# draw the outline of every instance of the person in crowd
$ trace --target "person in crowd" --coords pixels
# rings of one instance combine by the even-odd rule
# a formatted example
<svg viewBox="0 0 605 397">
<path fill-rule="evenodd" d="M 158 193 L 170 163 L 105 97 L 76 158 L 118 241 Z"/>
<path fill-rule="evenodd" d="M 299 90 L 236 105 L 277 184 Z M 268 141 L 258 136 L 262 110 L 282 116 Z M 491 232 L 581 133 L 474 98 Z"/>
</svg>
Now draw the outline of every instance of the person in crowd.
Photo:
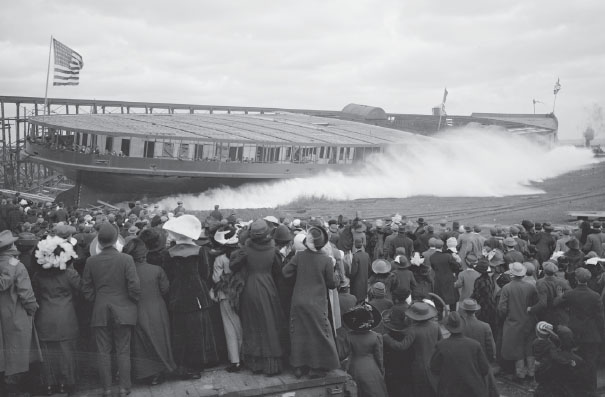
<svg viewBox="0 0 605 397">
<path fill-rule="evenodd" d="M 176 368 L 172 353 L 168 312 L 163 297 L 169 292 L 169 281 L 164 271 L 161 267 L 149 264 L 146 260 L 148 250 L 143 240 L 135 237 L 124 246 L 123 252 L 131 256 L 134 261 L 141 288 L 141 293 L 137 305 L 137 322 L 132 337 L 132 360 L 133 372 L 135 379 L 147 381 L 150 385 L 155 386 L 163 381 L 165 374 L 173 372 Z"/>
<path fill-rule="evenodd" d="M 337 280 L 332 259 L 320 251 L 328 242 L 328 232 L 321 227 L 310 227 L 304 242 L 307 249 L 296 254 L 289 263 L 285 265 L 282 271 L 286 278 L 296 277 L 290 314 L 290 364 L 294 367 L 296 376 L 300 377 L 307 372 L 311 378 L 324 377 L 329 371 L 338 367 L 339 363 L 333 332 L 328 315 L 329 310 L 328 291 L 337 287 Z"/>
<path fill-rule="evenodd" d="M 343 321 L 350 331 L 345 340 L 345 355 L 350 357 L 348 372 L 353 378 L 357 385 L 357 392 L 359 397 L 388 397 L 385 381 L 385 372 L 383 362 L 383 342 L 381 334 L 371 331 L 382 321 L 380 312 L 370 304 L 364 303 L 351 309 L 342 315 Z"/>
<path fill-rule="evenodd" d="M 538 302 L 532 310 L 532 312 L 539 319 L 553 325 L 567 324 L 568 320 L 568 313 L 560 307 L 554 305 L 555 298 L 557 297 L 557 290 L 560 289 L 564 293 L 571 290 L 568 280 L 556 277 L 558 269 L 557 265 L 550 261 L 543 262 L 544 277 L 537 280 L 536 287 L 538 294 Z"/>
<path fill-rule="evenodd" d="M 411 349 L 405 350 L 391 350 L 388 345 L 384 345 L 383 352 L 384 357 L 385 381 L 389 396 L 412 397 L 412 379 L 410 362 L 413 360 L 413 352 Z M 406 302 L 402 304 L 397 304 L 390 309 L 383 312 L 382 317 L 382 324 L 389 336 L 391 338 L 397 342 L 401 342 L 405 336 L 404 332 L 410 325 L 410 320 L 406 317 L 405 313 L 409 306 Z"/>
<path fill-rule="evenodd" d="M 25 374 L 29 370 L 30 360 L 30 349 L 32 349 L 32 340 L 33 324 L 32 319 L 38 308 L 29 276 L 25 267 L 17 258 L 19 253 L 14 244 L 18 237 L 14 237 L 10 230 L 0 231 L 0 347 L 2 351 L 0 355 L 0 375 L 4 375 L 7 386 L 7 392 L 17 392 Z"/>
<path fill-rule="evenodd" d="M 524 257 L 521 252 L 516 250 L 517 243 L 514 238 L 508 237 L 503 240 L 504 249 L 505 247 L 504 254 L 504 260 L 508 266 L 509 265 L 515 262 L 524 263 Z"/>
<path fill-rule="evenodd" d="M 275 245 L 270 234 L 270 228 L 263 219 L 257 219 L 249 226 L 248 237 L 244 247 L 230 258 L 230 267 L 233 272 L 245 271 L 245 282 L 240 301 L 240 318 L 242 323 L 243 337 L 242 350 L 244 363 L 255 373 L 264 373 L 268 375 L 277 375 L 282 371 L 284 350 L 280 342 L 284 338 L 280 335 L 286 331 L 284 318 L 275 281 L 272 274 L 281 271 L 280 261 L 275 252 Z"/>
<path fill-rule="evenodd" d="M 591 277 L 590 272 L 584 268 L 579 268 L 575 270 L 575 278 L 577 285 L 573 290 L 564 292 L 562 287 L 556 288 L 557 296 L 554 301 L 554 306 L 561 306 L 568 309 L 569 317 L 569 321 L 568 325 L 573 333 L 576 342 L 578 346 L 578 355 L 583 358 L 589 369 L 589 375 L 588 380 L 589 388 L 592 393 L 596 392 L 597 382 L 597 364 L 599 352 L 599 346 L 602 342 L 605 335 L 604 305 L 599 294 L 588 288 L 587 283 Z"/>
<path fill-rule="evenodd" d="M 174 359 L 177 369 L 176 374 L 184 379 L 199 379 L 203 369 L 218 362 L 218 354 L 210 312 L 210 308 L 212 304 L 209 293 L 210 264 L 204 248 L 195 243 L 202 233 L 201 221 L 193 215 L 182 215 L 166 222 L 163 227 L 168 233 L 170 239 L 176 243 L 165 252 L 162 266 L 168 277 L 170 284 L 168 309 L 171 315 L 172 343 Z"/>
<path fill-rule="evenodd" d="M 389 351 L 393 352 L 404 351 L 410 348 L 413 352 L 413 356 L 410 373 L 412 378 L 412 391 L 414 396 L 423 396 L 430 397 L 435 396 L 434 380 L 431 374 L 430 363 L 435 346 L 442 337 L 438 323 L 431 320 L 437 316 L 437 310 L 430 304 L 423 302 L 414 302 L 405 313 L 407 317 L 413 321 L 413 325 L 406 329 L 403 339 L 399 341 L 388 334 L 384 336 L 384 344 Z"/>
<path fill-rule="evenodd" d="M 460 263 L 453 257 L 454 252 L 443 251 L 445 252 L 435 252 L 429 259 L 430 265 L 435 274 L 434 283 L 434 292 L 441 297 L 450 308 L 450 310 L 455 310 L 456 303 L 458 299 L 457 291 L 454 285 L 456 280 L 456 277 L 461 270 Z M 455 250 L 455 247 L 449 247 Z"/>
<path fill-rule="evenodd" d="M 372 300 L 372 296 L 370 296 L 371 291 L 374 285 L 379 282 L 382 283 L 385 290 L 385 298 L 391 301 L 391 292 L 396 286 L 397 280 L 394 274 L 391 270 L 392 269 L 392 265 L 390 261 L 383 259 L 378 259 L 373 261 L 371 267 L 373 274 L 369 277 L 368 282 L 368 298 Z"/>
<path fill-rule="evenodd" d="M 108 223 L 103 223 L 100 228 L 97 237 L 98 246 L 102 249 L 100 253 L 87 259 L 82 280 L 82 291 L 87 300 L 94 302 L 91 321 L 97 348 L 98 360 L 100 376 L 104 390 L 104 395 L 111 395 L 112 377 L 110 352 L 115 345 L 120 382 L 120 395 L 129 395 L 131 385 L 130 372 L 131 368 L 130 355 L 130 346 L 132 329 L 137 320 L 137 308 L 136 303 L 140 296 L 140 283 L 132 257 L 119 252 L 114 246 L 118 239 L 118 233 L 115 227 Z"/>
<path fill-rule="evenodd" d="M 350 278 L 351 288 L 351 294 L 355 296 L 358 304 L 366 300 L 367 294 L 367 289 L 368 277 L 370 270 L 370 255 L 363 249 L 362 240 L 360 239 L 355 239 L 351 264 L 349 274 L 346 275 Z"/>
<path fill-rule="evenodd" d="M 603 257 L 605 250 L 605 234 L 602 230 L 602 225 L 600 221 L 594 221 L 592 224 L 592 233 L 587 236 L 586 243 L 582 247 L 582 251 L 587 254 L 592 251 L 599 257 Z"/>
<path fill-rule="evenodd" d="M 503 359 L 515 361 L 515 381 L 523 382 L 528 375 L 531 381 L 534 375 L 534 358 L 531 351 L 531 344 L 535 336 L 534 334 L 535 318 L 531 313 L 538 301 L 537 291 L 534 285 L 522 281 L 526 273 L 526 267 L 521 263 L 515 262 L 509 265 L 509 271 L 512 278 L 511 282 L 502 287 L 498 308 L 500 314 L 504 319 L 501 355 Z"/>
<path fill-rule="evenodd" d="M 242 369 L 241 358 L 242 332 L 241 321 L 238 314 L 235 309 L 239 303 L 239 296 L 241 289 L 231 271 L 229 265 L 229 259 L 233 251 L 238 248 L 239 238 L 239 230 L 233 227 L 226 227 L 215 233 L 214 239 L 221 247 L 220 255 L 215 258 L 214 263 L 213 278 L 214 286 L 212 292 L 215 300 L 219 302 L 225 337 L 227 344 L 228 357 L 230 364 L 226 369 L 229 372 L 238 372 Z"/>
<path fill-rule="evenodd" d="M 457 279 L 454 284 L 455 287 L 458 288 L 459 294 L 459 303 L 470 297 L 472 295 L 476 279 L 480 276 L 479 272 L 475 270 L 478 260 L 477 256 L 473 252 L 469 252 L 466 257 L 467 268 L 459 273 Z"/>
<path fill-rule="evenodd" d="M 39 308 L 35 316 L 35 324 L 42 351 L 42 380 L 48 394 L 70 392 L 76 384 L 76 359 L 77 339 L 79 335 L 79 327 L 75 307 L 75 296 L 81 293 L 82 285 L 80 276 L 73 267 L 73 261 L 78 257 L 71 242 L 59 236 L 49 236 L 37 244 L 35 255 L 40 271 L 37 271 L 32 281 L 33 288 L 39 304 Z"/>
</svg>

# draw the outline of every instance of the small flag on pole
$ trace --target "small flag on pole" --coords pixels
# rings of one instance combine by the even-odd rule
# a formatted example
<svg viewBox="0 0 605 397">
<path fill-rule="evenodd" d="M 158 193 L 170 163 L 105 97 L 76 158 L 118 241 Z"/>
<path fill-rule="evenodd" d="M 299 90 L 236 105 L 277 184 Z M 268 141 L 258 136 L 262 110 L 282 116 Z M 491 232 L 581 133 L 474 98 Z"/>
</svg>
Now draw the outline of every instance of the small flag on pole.
<svg viewBox="0 0 605 397">
<path fill-rule="evenodd" d="M 555 84 L 553 92 L 554 92 L 554 95 L 557 95 L 561 88 L 560 81 L 559 77 L 557 81 Z"/>
<path fill-rule="evenodd" d="M 54 53 L 54 77 L 53 84 L 54 86 L 77 85 L 79 84 L 79 73 L 83 66 L 83 60 L 81 55 L 55 39 L 53 39 Z"/>
</svg>

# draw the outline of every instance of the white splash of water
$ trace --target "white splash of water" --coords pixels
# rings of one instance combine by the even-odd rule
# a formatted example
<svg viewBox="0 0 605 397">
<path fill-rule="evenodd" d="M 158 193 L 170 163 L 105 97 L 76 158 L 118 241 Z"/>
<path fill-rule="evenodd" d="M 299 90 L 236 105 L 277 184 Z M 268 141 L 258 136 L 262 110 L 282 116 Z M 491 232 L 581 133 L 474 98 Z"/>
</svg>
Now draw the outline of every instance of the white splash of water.
<svg viewBox="0 0 605 397">
<path fill-rule="evenodd" d="M 265 183 L 249 184 L 234 188 L 228 187 L 212 189 L 200 194 L 189 194 L 164 198 L 160 202 L 161 206 L 171 208 L 175 206 L 178 198 L 183 199 L 185 208 L 193 210 L 208 210 L 218 203 L 224 208 L 271 208 L 287 204 L 300 197 L 322 197 L 335 200 L 349 200 L 367 198 L 401 198 L 423 195 L 449 197 L 492 197 L 541 193 L 540 189 L 530 186 L 531 182 L 539 182 L 586 166 L 596 162 L 590 151 L 570 146 L 558 146 L 551 148 L 527 138 L 496 129 L 470 127 L 446 131 L 432 139 L 423 138 L 413 139 L 406 145 L 391 148 L 385 153 L 374 157 L 353 174 L 345 174 L 329 171 L 313 177 L 291 179 Z"/>
</svg>

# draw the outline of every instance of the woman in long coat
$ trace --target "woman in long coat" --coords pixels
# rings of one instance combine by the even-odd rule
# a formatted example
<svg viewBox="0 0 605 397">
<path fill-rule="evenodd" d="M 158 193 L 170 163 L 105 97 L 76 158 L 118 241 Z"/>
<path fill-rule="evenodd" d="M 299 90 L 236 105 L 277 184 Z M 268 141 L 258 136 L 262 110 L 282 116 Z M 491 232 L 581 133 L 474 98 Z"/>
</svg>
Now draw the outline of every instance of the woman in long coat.
<svg viewBox="0 0 605 397">
<path fill-rule="evenodd" d="M 165 252 L 163 259 L 163 267 L 170 281 L 169 302 L 168 309 L 171 315 L 172 343 L 174 359 L 177 366 L 177 375 L 184 379 L 200 379 L 203 368 L 217 363 L 219 359 L 214 334 L 214 329 L 209 310 L 212 303 L 210 299 L 208 283 L 209 277 L 209 264 L 207 258 L 203 253 L 203 248 L 195 244 L 194 240 L 198 239 L 201 233 L 201 222 L 194 215 L 183 215 L 167 221 L 163 227 L 167 230 L 171 239 L 177 243 Z"/>
<path fill-rule="evenodd" d="M 75 385 L 75 374 L 76 362 L 74 354 L 77 348 L 77 339 L 79 335 L 79 330 L 75 307 L 75 298 L 81 291 L 82 284 L 79 274 L 71 265 L 63 270 L 56 267 L 45 269 L 43 268 L 36 273 L 33 280 L 33 288 L 40 306 L 35 317 L 35 323 L 43 354 L 42 371 L 43 382 L 49 393 L 55 391 L 62 393 Z M 58 237 L 49 237 L 39 244 L 43 244 L 47 241 L 55 240 L 66 243 L 66 241 Z M 74 256 L 76 251 L 72 249 Z"/>
<path fill-rule="evenodd" d="M 122 252 L 132 256 L 135 263 L 137 273 L 140 279 L 141 293 L 137 306 L 137 323 L 134 329 L 132 341 L 132 354 L 133 374 L 136 379 L 147 379 L 151 385 L 156 385 L 161 382 L 164 373 L 172 372 L 177 368 L 172 355 L 168 312 L 162 296 L 167 294 L 169 290 L 169 281 L 164 271 L 161 267 L 150 264 L 146 262 L 147 249 L 144 242 L 138 238 L 129 240 Z"/>
<path fill-rule="evenodd" d="M 38 308 L 28 273 L 25 267 L 16 257 L 20 254 L 13 243 L 17 240 L 10 231 L 6 230 L 0 233 L 0 348 L 0 372 L 4 372 L 5 376 L 26 372 L 29 370 L 33 323 L 32 316 Z"/>
<path fill-rule="evenodd" d="M 243 359 L 247 367 L 256 373 L 264 373 L 268 375 L 276 375 L 282 371 L 283 364 L 282 359 L 284 351 L 281 343 L 285 330 L 285 323 L 273 274 L 280 271 L 280 260 L 277 256 L 274 242 L 270 236 L 271 230 L 264 219 L 258 219 L 251 224 L 246 242 L 243 248 L 233 254 L 230 263 L 230 267 L 233 272 L 244 272 L 245 285 L 240 298 L 240 318 L 242 323 L 243 337 L 242 349 Z"/>
<path fill-rule="evenodd" d="M 381 316 L 377 309 L 368 304 L 363 304 L 353 308 L 343 315 L 343 320 L 351 331 L 345 340 L 345 350 L 351 358 L 348 371 L 355 381 L 357 385 L 359 397 L 388 397 L 384 376 L 385 372 L 383 361 L 383 342 L 382 335 L 371 330 L 381 322 Z"/>
<path fill-rule="evenodd" d="M 337 287 L 332 259 L 320 251 L 328 242 L 327 232 L 322 228 L 314 227 L 309 230 L 305 240 L 306 250 L 297 253 L 283 269 L 283 275 L 287 278 L 296 277 L 290 314 L 290 338 L 291 342 L 290 363 L 295 369 L 295 374 L 299 377 L 308 369 L 314 371 L 310 375 L 314 377 L 324 376 L 327 371 L 338 368 L 339 362 L 334 336 L 328 315 L 329 309 L 328 291 Z"/>
</svg>

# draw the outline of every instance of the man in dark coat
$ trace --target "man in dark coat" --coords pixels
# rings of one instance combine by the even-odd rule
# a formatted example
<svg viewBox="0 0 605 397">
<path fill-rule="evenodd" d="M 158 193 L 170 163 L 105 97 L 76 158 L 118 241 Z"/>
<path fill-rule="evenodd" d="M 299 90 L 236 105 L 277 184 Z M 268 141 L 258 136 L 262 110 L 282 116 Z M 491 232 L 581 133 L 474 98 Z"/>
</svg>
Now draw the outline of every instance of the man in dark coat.
<svg viewBox="0 0 605 397">
<path fill-rule="evenodd" d="M 445 326 L 451 333 L 450 337 L 437 343 L 430 364 L 431 373 L 439 377 L 437 392 L 437 396 L 450 397 L 458 396 L 463 397 L 482 397 L 488 395 L 485 378 L 489 370 L 489 364 L 481 347 L 478 342 L 463 335 L 464 323 L 457 312 L 451 312 L 448 317 Z"/>
<path fill-rule="evenodd" d="M 575 272 L 575 278 L 577 283 L 577 287 L 570 291 L 563 293 L 562 287 L 557 289 L 557 297 L 554 302 L 555 306 L 563 305 L 569 309 L 569 327 L 572 331 L 576 342 L 579 348 L 577 354 L 585 360 L 589 368 L 590 376 L 590 389 L 594 392 L 596 391 L 597 381 L 596 373 L 597 369 L 597 361 L 599 353 L 599 347 L 605 335 L 605 329 L 604 308 L 603 303 L 599 294 L 590 289 L 587 284 L 591 277 L 590 271 L 584 268 L 578 268 Z"/>
<path fill-rule="evenodd" d="M 131 256 L 118 252 L 114 246 L 118 237 L 117 229 L 106 222 L 100 227 L 98 235 L 98 244 L 102 249 L 101 253 L 87 259 L 84 270 L 82 291 L 87 300 L 94 302 L 91 321 L 97 346 L 99 370 L 105 393 L 109 394 L 112 383 L 111 358 L 112 345 L 115 346 L 120 377 L 120 394 L 125 395 L 130 392 L 131 382 L 130 344 L 132 329 L 137 320 L 137 302 L 141 292 L 139 278 L 137 274 L 134 262 Z"/>
<path fill-rule="evenodd" d="M 350 273 L 348 276 L 350 279 L 350 293 L 356 297 L 358 303 L 364 301 L 367 296 L 367 283 L 370 266 L 370 258 L 368 253 L 363 250 L 362 242 L 361 239 L 355 239 L 354 244 L 353 255 L 351 264 Z"/>
</svg>

